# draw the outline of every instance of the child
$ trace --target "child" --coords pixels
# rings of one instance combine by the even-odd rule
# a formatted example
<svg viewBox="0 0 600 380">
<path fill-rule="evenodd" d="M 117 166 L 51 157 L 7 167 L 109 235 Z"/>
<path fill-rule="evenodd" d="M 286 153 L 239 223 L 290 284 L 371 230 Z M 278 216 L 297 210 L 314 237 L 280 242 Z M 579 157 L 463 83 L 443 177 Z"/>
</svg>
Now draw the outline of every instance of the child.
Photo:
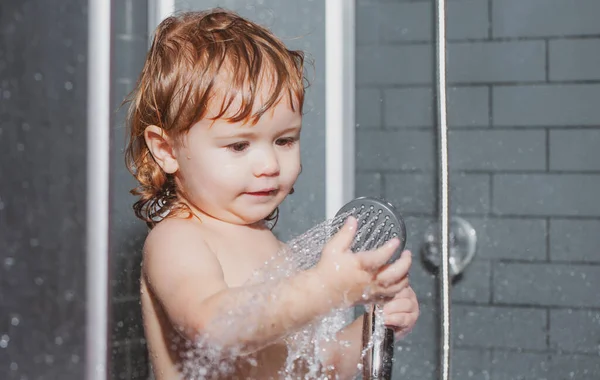
<svg viewBox="0 0 600 380">
<path fill-rule="evenodd" d="M 134 206 L 135 214 L 152 228 L 145 243 L 141 282 L 141 300 L 146 338 L 156 379 L 203 378 L 273 379 L 282 377 L 301 378 L 305 375 L 302 365 L 295 367 L 296 373 L 282 373 L 287 357 L 285 337 L 332 310 L 376 301 L 385 303 L 386 323 L 395 328 L 398 338 L 408 332 L 417 320 L 418 304 L 407 275 L 411 260 L 408 251 L 392 265 L 385 264 L 399 244 L 397 238 L 372 252 L 352 253 L 349 249 L 357 228 L 356 220 L 349 217 L 342 229 L 326 244 L 317 265 L 282 279 L 251 284 L 246 282 L 256 270 L 285 247 L 272 233 L 268 223 L 276 217 L 277 207 L 291 191 L 301 169 L 299 146 L 304 95 L 303 53 L 289 50 L 266 29 L 229 11 L 217 9 L 205 12 L 190 12 L 167 18 L 159 25 L 136 88 L 130 97 L 128 164 L 140 185 L 132 192 L 140 197 Z M 356 374 L 360 359 L 362 322 L 360 318 L 339 332 L 339 338 L 351 344 L 329 344 L 322 361 L 322 376 L 350 378 Z M 230 357 L 229 366 L 220 365 L 216 374 L 204 368 L 185 369 L 182 363 L 196 354 L 207 365 L 214 365 L 215 352 Z"/>
</svg>

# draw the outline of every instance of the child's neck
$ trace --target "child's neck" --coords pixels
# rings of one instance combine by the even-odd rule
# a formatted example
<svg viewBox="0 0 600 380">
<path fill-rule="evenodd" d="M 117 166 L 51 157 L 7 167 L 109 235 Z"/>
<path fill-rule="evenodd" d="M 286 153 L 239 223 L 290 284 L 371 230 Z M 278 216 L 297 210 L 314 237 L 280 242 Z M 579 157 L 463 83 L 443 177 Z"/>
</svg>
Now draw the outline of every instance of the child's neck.
<svg viewBox="0 0 600 380">
<path fill-rule="evenodd" d="M 250 224 L 243 224 L 233 223 L 216 218 L 191 205 L 188 204 L 188 206 L 193 218 L 200 223 L 209 228 L 222 231 L 229 231 L 250 230 L 263 231 L 267 230 L 270 231 L 269 227 L 264 219 Z"/>
</svg>

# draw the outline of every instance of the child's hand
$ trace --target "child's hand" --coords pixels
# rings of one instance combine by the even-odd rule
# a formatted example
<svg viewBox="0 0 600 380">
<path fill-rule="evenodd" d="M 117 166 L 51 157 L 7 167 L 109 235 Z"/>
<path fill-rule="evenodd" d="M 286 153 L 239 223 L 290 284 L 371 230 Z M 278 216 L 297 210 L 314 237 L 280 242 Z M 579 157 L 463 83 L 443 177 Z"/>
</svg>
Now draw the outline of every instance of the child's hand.
<svg viewBox="0 0 600 380">
<path fill-rule="evenodd" d="M 321 279 L 325 282 L 327 291 L 329 291 L 336 306 L 353 306 L 360 303 L 365 304 L 393 298 L 399 292 L 408 285 L 407 274 L 411 264 L 410 252 L 404 251 L 401 258 L 392 264 L 386 264 L 400 244 L 397 238 L 392 239 L 378 249 L 354 253 L 350 249 L 357 230 L 357 220 L 353 217 L 349 217 L 342 229 L 325 245 L 321 259 L 315 268 Z"/>
<path fill-rule="evenodd" d="M 419 315 L 419 304 L 415 293 L 409 285 L 399 292 L 393 299 L 385 303 L 383 309 L 384 317 L 386 326 L 391 328 L 394 330 L 396 339 L 400 339 L 406 336 L 412 329 L 416 323 Z"/>
</svg>

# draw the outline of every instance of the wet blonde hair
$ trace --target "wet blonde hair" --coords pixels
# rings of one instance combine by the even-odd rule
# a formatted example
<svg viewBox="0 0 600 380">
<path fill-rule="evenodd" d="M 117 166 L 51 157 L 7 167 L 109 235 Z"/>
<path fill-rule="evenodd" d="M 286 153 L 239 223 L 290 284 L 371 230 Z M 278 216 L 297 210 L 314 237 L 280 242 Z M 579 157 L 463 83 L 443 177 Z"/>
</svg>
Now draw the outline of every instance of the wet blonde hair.
<svg viewBox="0 0 600 380">
<path fill-rule="evenodd" d="M 125 152 L 127 167 L 140 184 L 130 192 L 139 197 L 133 206 L 136 216 L 146 222 L 151 228 L 168 214 L 173 215 L 183 210 L 190 211 L 188 206 L 181 201 L 182 189 L 178 189 L 173 175 L 165 173 L 155 161 L 145 142 L 144 133 L 147 126 L 155 125 L 161 128 L 170 138 L 177 139 L 185 134 L 197 122 L 207 117 L 208 108 L 220 99 L 221 103 L 216 115 L 209 117 L 213 120 L 222 119 L 232 122 L 246 121 L 254 124 L 283 98 L 287 98 L 293 111 L 302 112 L 306 84 L 304 76 L 304 56 L 302 52 L 290 50 L 267 29 L 232 12 L 220 8 L 202 12 L 185 12 L 165 19 L 156 29 L 153 41 L 135 89 L 126 100 L 129 104 L 127 122 L 129 141 Z M 269 83 L 270 97 L 253 113 L 259 90 L 265 80 Z M 276 218 L 276 209 L 267 219 Z M 239 109 L 231 109 L 235 99 Z"/>
</svg>

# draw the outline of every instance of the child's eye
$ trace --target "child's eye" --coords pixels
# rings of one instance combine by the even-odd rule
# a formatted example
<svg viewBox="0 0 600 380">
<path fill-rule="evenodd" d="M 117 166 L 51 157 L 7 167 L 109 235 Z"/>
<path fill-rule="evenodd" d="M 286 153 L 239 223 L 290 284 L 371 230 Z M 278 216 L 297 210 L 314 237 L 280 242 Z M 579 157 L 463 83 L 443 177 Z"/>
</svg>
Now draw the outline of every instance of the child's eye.
<svg viewBox="0 0 600 380">
<path fill-rule="evenodd" d="M 290 146 L 294 144 L 297 140 L 297 138 L 293 137 L 290 137 L 286 138 L 281 138 L 276 141 L 276 144 L 280 146 Z"/>
<path fill-rule="evenodd" d="M 247 142 L 236 142 L 238 143 L 231 144 L 227 146 L 227 148 L 235 152 L 243 152 L 249 145 L 249 143 Z"/>
</svg>

